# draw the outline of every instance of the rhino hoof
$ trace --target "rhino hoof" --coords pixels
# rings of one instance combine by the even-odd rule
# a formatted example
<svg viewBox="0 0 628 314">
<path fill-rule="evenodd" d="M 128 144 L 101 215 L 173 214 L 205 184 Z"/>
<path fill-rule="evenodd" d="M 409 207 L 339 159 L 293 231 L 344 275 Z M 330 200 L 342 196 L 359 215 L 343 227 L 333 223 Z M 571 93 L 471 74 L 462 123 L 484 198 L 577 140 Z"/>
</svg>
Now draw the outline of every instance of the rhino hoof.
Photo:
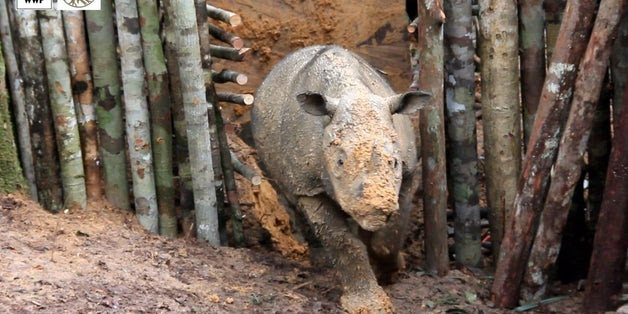
<svg viewBox="0 0 628 314">
<path fill-rule="evenodd" d="M 366 291 L 352 292 L 346 292 L 341 296 L 340 301 L 342 308 L 347 312 L 351 314 L 387 314 L 394 313 L 394 308 L 389 298 L 379 285 Z"/>
</svg>

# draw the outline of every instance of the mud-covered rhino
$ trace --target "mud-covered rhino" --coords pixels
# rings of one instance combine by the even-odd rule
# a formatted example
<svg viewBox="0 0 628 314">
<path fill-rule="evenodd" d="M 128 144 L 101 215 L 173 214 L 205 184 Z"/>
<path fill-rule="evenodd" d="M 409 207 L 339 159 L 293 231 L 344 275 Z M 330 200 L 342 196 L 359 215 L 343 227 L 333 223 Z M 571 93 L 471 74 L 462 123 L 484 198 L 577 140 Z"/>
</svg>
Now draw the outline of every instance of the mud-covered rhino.
<svg viewBox="0 0 628 314">
<path fill-rule="evenodd" d="M 344 291 L 340 305 L 349 312 L 367 313 L 392 312 L 392 305 L 377 281 L 369 262 L 369 252 L 379 269 L 394 269 L 405 232 L 411 198 L 414 191 L 412 179 L 417 160 L 413 129 L 409 119 L 401 114 L 416 112 L 429 97 L 424 92 L 409 92 L 396 95 L 379 73 L 361 58 L 339 46 L 311 46 L 293 53 L 277 64 L 258 89 L 252 113 L 252 127 L 257 151 L 270 176 L 277 182 L 288 201 L 295 205 L 308 222 L 317 238 L 330 253 Z M 355 221 L 361 229 L 357 234 L 350 230 Z"/>
</svg>

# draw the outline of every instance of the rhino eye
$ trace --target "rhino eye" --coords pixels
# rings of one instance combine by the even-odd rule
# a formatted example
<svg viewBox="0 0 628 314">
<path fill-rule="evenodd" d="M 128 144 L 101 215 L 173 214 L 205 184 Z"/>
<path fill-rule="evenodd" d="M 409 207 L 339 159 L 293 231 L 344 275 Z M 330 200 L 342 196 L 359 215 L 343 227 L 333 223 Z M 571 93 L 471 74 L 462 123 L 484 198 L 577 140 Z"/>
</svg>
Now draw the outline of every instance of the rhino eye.
<svg viewBox="0 0 628 314">
<path fill-rule="evenodd" d="M 337 163 L 340 167 L 341 166 L 344 164 L 344 160 L 341 158 L 340 157 L 337 161 Z"/>
</svg>

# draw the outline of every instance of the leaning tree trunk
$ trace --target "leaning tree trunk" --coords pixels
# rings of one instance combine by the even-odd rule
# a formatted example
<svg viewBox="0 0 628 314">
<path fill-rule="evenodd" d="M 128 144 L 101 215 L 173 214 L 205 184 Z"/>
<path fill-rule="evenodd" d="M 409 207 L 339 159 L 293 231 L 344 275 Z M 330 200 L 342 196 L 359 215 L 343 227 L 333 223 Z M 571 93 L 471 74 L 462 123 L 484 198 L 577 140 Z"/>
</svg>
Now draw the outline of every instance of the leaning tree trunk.
<svg viewBox="0 0 628 314">
<path fill-rule="evenodd" d="M 78 125 L 73 101 L 69 69 L 66 61 L 68 57 L 66 50 L 61 16 L 60 11 L 52 10 L 40 11 L 40 27 L 43 40 L 43 47 L 51 106 L 56 133 L 57 145 L 59 152 L 64 199 L 64 208 L 70 208 L 77 207 L 82 209 L 86 207 L 86 187 Z"/>
<path fill-rule="evenodd" d="M 81 142 L 83 150 L 83 159 L 86 178 L 85 177 L 88 198 L 92 200 L 99 200 L 102 195 L 100 165 L 97 141 L 97 129 L 95 111 L 93 101 L 93 87 L 89 64 L 89 56 L 87 52 L 87 47 L 85 35 L 83 12 L 79 11 L 68 11 L 63 11 L 63 18 L 67 43 L 68 55 L 70 63 L 72 79 L 72 88 L 81 137 Z"/>
<path fill-rule="evenodd" d="M 538 301 L 545 295 L 550 269 L 556 261 L 560 247 L 563 230 L 565 226 L 575 188 L 580 179 L 578 174 L 582 172 L 583 158 L 591 130 L 595 105 L 598 100 L 606 71 L 612 43 L 622 12 L 622 6 L 617 0 L 603 0 L 600 5 L 591 37 L 584 56 L 580 65 L 569 115 L 561 141 L 553 171 L 550 178 L 551 182 L 542 212 L 538 229 L 527 265 L 522 293 L 524 299 Z"/>
<path fill-rule="evenodd" d="M 514 201 L 521 164 L 521 151 L 519 95 L 518 40 L 518 27 L 515 1 L 500 1 L 480 0 L 480 49 L 482 88 L 482 116 L 484 131 L 485 164 L 487 199 L 490 210 L 490 226 L 494 257 L 499 256 L 500 246 L 506 225 L 512 215 L 512 205 Z"/>
<path fill-rule="evenodd" d="M 216 196 L 213 181 L 214 174 L 212 166 L 208 118 L 208 110 L 213 110 L 213 104 L 206 103 L 200 52 L 199 40 L 194 5 L 191 1 L 172 1 L 169 8 L 169 16 L 173 24 L 176 41 L 176 49 L 182 88 L 191 165 L 194 196 L 197 236 L 215 246 L 220 245 L 216 204 Z"/>
<path fill-rule="evenodd" d="M 159 35 L 159 14 L 156 0 L 138 0 L 139 14 L 142 20 L 141 31 L 144 56 L 144 62 L 146 69 L 148 84 L 150 111 L 152 130 L 151 130 L 155 172 L 155 182 L 157 193 L 157 201 L 159 209 L 159 228 L 160 234 L 170 237 L 177 237 L 177 221 L 175 209 L 175 193 L 173 175 L 172 134 L 170 103 L 169 83 L 162 44 Z"/>
<path fill-rule="evenodd" d="M 15 53 L 20 53 L 14 49 L 7 8 L 6 4 L 4 0 L 0 0 L 0 34 L 8 75 L 13 105 L 15 119 L 17 124 L 16 128 L 18 137 L 18 146 L 20 151 L 21 163 L 31 198 L 34 200 L 38 199 L 37 187 L 35 183 L 35 177 L 30 133 L 26 110 L 25 97 L 22 78 L 21 78 Z"/>
<path fill-rule="evenodd" d="M 561 133 L 562 123 L 565 119 L 579 62 L 584 52 L 591 28 L 597 0 L 570 0 L 561 28 L 548 73 L 545 81 L 541 99 L 527 151 L 514 205 L 514 215 L 509 221 L 503 241 L 492 288 L 492 297 L 496 305 L 503 307 L 511 307 L 517 304 L 519 296 L 519 290 L 534 235 L 535 235 L 539 211 L 542 207 L 545 197 L 551 168 L 555 158 Z"/>
<path fill-rule="evenodd" d="M 36 10 L 16 10 L 15 12 L 18 23 L 18 43 L 21 61 L 21 70 L 23 74 L 24 86 L 28 116 L 30 124 L 31 139 L 34 156 L 34 165 L 39 203 L 45 208 L 52 211 L 60 211 L 63 206 L 63 193 L 59 173 L 59 165 L 52 118 L 50 110 L 50 102 L 45 74 L 45 67 L 39 27 Z"/>
<path fill-rule="evenodd" d="M 141 225 L 150 232 L 159 233 L 159 218 L 155 187 L 155 180 L 153 171 L 149 114 L 146 94 L 145 73 L 142 58 L 142 44 L 139 31 L 140 27 L 136 0 L 117 0 L 115 5 L 119 44 L 121 53 L 121 68 L 124 93 L 126 129 L 133 184 L 133 192 L 136 215 Z"/>
<path fill-rule="evenodd" d="M 187 234 L 193 229 L 189 228 L 193 225 L 192 211 L 194 210 L 194 200 L 188 146 L 187 131 L 180 75 L 176 57 L 174 27 L 170 16 L 165 15 L 165 53 L 170 82 L 170 90 L 172 102 L 171 107 L 173 122 L 174 139 L 173 148 L 176 159 L 179 181 L 179 202 L 182 212 L 182 225 L 184 233 Z M 170 6 L 170 0 L 163 0 L 163 5 L 167 10 Z"/>
<path fill-rule="evenodd" d="M 450 186 L 453 194 L 455 215 L 454 230 L 456 262 L 460 265 L 476 267 L 480 266 L 482 259 L 480 237 L 481 239 L 480 214 L 477 175 L 477 153 L 476 124 L 474 107 L 475 101 L 474 60 L 473 62 L 474 48 L 472 38 L 472 0 L 457 1 L 445 1 L 445 13 L 448 19 L 444 29 L 445 41 L 446 65 L 445 95 L 446 111 L 449 121 L 447 126 L 448 150 L 448 162 Z"/>
<path fill-rule="evenodd" d="M 614 128 L 618 128 L 617 120 L 618 122 L 623 107 L 622 103 L 626 82 L 628 79 L 625 75 L 628 71 L 628 17 L 624 16 L 620 24 L 617 38 L 615 42 L 611 56 L 611 67 L 612 79 L 614 83 L 613 114 Z M 625 7 L 628 6 L 628 2 L 624 1 L 624 13 L 628 11 Z"/>
<path fill-rule="evenodd" d="M 628 153 L 628 110 L 623 110 L 618 121 L 612 148 L 603 200 L 594 241 L 593 251 L 583 301 L 585 312 L 590 313 L 597 313 L 612 310 L 612 306 L 617 302 L 621 292 L 626 260 L 626 254 L 628 239 L 628 199 Z M 628 106 L 628 85 L 625 85 L 623 93 L 623 106 Z"/>
<path fill-rule="evenodd" d="M 225 186 L 223 178 L 223 162 L 220 148 L 221 144 L 218 136 L 217 115 L 221 111 L 216 101 L 215 92 L 211 87 L 212 79 L 205 81 L 206 99 L 209 102 L 216 105 L 217 110 L 209 111 L 209 127 L 212 156 L 212 162 L 214 173 L 214 183 L 216 190 L 216 202 L 220 223 L 220 227 L 221 243 L 227 244 L 225 223 L 226 217 L 224 209 L 224 204 Z M 212 77 L 212 69 L 211 71 L 212 60 L 210 52 L 210 39 L 208 15 L 206 6 L 207 2 L 204 0 L 195 0 L 196 16 L 197 25 L 199 32 L 199 41 L 201 48 L 201 58 L 204 75 L 204 77 Z M 239 234 L 237 227 L 233 229 L 235 235 Z"/>
<path fill-rule="evenodd" d="M 101 5 L 101 10 L 86 11 L 86 20 L 94 80 L 94 90 L 97 103 L 96 110 L 98 122 L 98 129 L 104 173 L 105 194 L 109 202 L 114 206 L 125 211 L 130 209 L 124 136 L 124 126 L 120 92 L 120 84 L 119 71 L 116 50 L 116 44 L 111 0 L 102 0 Z"/>
<path fill-rule="evenodd" d="M 534 119 L 541 93 L 545 76 L 545 46 L 544 35 L 545 31 L 544 26 L 545 20 L 542 0 L 519 0 L 519 29 L 520 31 L 519 42 L 521 53 L 520 67 L 521 75 L 521 95 L 523 115 L 524 145 L 527 145 L 533 125 Z"/>
<path fill-rule="evenodd" d="M 421 74 L 418 79 L 418 87 L 432 94 L 431 104 L 420 112 L 420 124 L 421 150 L 423 158 L 422 166 L 423 186 L 423 194 L 425 230 L 426 271 L 443 276 L 448 272 L 448 253 L 446 215 L 447 203 L 447 192 L 446 169 L 443 99 L 443 75 L 444 77 L 442 30 L 444 19 L 441 1 L 419 1 L 419 19 L 418 32 L 420 40 L 418 46 Z"/>
<path fill-rule="evenodd" d="M 1 52 L 0 54 L 0 124 L 6 127 L 0 128 L 0 172 L 3 176 L 0 176 L 0 193 L 9 193 L 24 186 L 25 182 L 20 165 L 16 144 L 14 138 L 6 84 L 5 77 L 5 61 Z M 0 41 L 0 51 L 2 51 L 2 45 Z"/>
</svg>

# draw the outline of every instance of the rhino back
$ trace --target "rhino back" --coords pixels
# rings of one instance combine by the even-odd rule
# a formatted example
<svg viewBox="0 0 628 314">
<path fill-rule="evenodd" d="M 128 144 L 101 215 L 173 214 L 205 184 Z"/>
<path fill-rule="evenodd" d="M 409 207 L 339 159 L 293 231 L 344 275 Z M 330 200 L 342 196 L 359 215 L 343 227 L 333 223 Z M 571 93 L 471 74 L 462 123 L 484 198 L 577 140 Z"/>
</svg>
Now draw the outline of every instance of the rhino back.
<svg viewBox="0 0 628 314">
<path fill-rule="evenodd" d="M 369 65 L 361 58 L 343 48 L 335 46 L 312 46 L 300 50 L 288 56 L 275 66 L 263 82 L 257 91 L 252 114 L 252 127 L 257 151 L 271 177 L 275 179 L 288 194 L 313 196 L 325 191 L 321 178 L 323 169 L 321 140 L 325 125 L 329 122 L 328 117 L 313 116 L 305 112 L 296 101 L 296 95 L 307 91 L 318 92 L 328 97 L 341 98 L 342 93 L 349 91 L 357 93 L 374 94 L 383 97 L 394 95 L 393 91 L 385 80 Z"/>
</svg>

